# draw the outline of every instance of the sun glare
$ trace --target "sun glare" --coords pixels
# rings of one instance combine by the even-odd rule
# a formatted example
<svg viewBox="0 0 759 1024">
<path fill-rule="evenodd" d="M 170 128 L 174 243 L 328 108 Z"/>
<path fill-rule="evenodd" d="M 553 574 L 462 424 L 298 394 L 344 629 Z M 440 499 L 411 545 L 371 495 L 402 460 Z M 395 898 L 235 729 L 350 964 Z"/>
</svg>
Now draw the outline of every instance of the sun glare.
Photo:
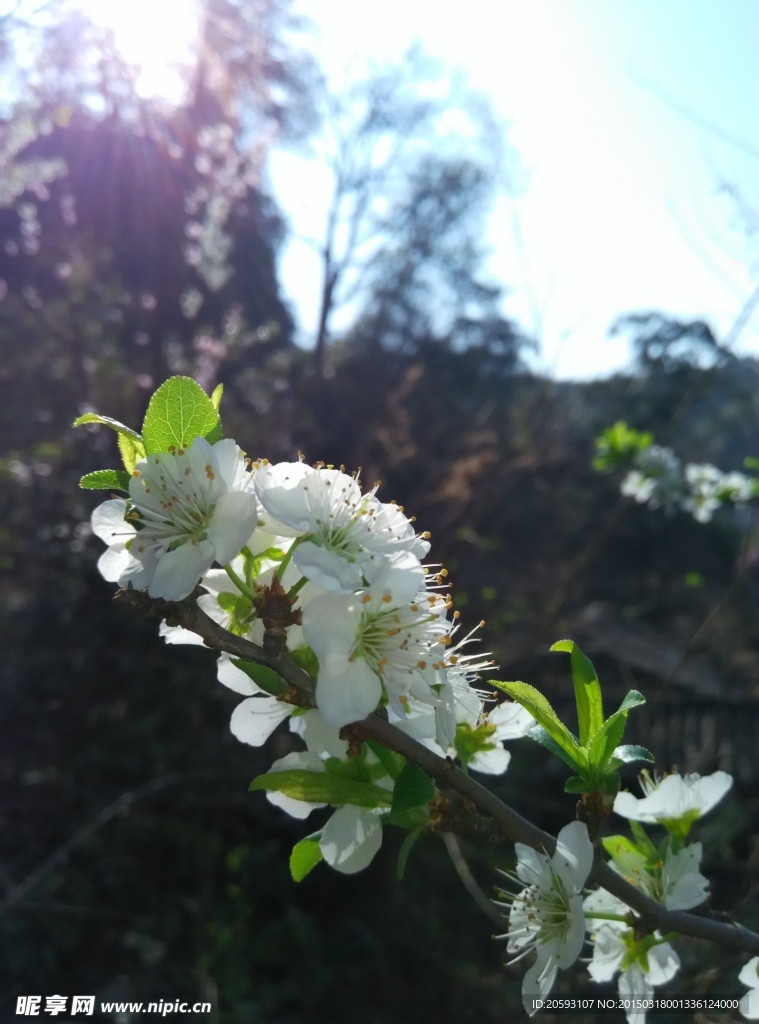
<svg viewBox="0 0 759 1024">
<path fill-rule="evenodd" d="M 180 69 L 190 56 L 197 37 L 199 13 L 197 0 L 78 0 L 78 6 L 92 22 L 113 32 L 116 45 L 126 61 L 138 70 L 137 88 L 142 96 L 162 98 L 170 102 L 179 102 L 182 94 Z"/>
</svg>

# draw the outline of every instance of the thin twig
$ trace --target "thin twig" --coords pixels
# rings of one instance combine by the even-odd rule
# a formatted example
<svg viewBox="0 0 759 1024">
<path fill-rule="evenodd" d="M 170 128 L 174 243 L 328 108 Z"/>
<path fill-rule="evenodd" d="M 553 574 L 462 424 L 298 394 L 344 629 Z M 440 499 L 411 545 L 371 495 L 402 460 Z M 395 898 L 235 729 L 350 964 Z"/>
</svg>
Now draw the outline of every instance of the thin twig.
<svg viewBox="0 0 759 1024">
<path fill-rule="evenodd" d="M 496 924 L 500 927 L 504 927 L 506 918 L 498 911 L 493 903 L 484 893 L 474 878 L 467 862 L 463 855 L 458 838 L 452 832 L 442 833 L 442 837 L 453 865 L 462 883 L 480 909 Z"/>
</svg>

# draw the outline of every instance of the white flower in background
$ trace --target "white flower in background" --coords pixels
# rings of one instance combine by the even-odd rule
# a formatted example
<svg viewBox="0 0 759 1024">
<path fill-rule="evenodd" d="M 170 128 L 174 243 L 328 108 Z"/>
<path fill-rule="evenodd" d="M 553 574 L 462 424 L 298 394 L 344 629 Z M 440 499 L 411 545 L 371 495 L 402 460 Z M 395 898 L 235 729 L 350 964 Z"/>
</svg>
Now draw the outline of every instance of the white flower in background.
<svg viewBox="0 0 759 1024">
<path fill-rule="evenodd" d="M 634 499 L 640 503 L 647 503 L 654 509 L 662 507 L 669 512 L 674 508 L 682 491 L 682 479 L 680 461 L 671 449 L 656 445 L 652 446 L 637 453 L 634 459 L 634 469 L 629 472 L 621 485 L 621 493 Z"/>
<path fill-rule="evenodd" d="M 581 892 L 592 866 L 593 850 L 585 824 L 575 821 L 564 827 L 558 835 L 555 854 L 550 858 L 521 843 L 514 844 L 518 859 L 515 875 L 507 875 L 511 880 L 526 883 L 526 888 L 511 898 L 508 934 L 499 937 L 508 939 L 507 951 L 519 954 L 519 960 L 533 949 L 537 955 L 536 960 L 523 979 L 523 1004 L 527 1014 L 534 1015 L 533 999 L 545 997 L 551 990 L 559 970 L 568 968 L 579 956 L 584 942 L 585 922 Z"/>
<path fill-rule="evenodd" d="M 378 816 L 380 812 L 346 804 L 335 811 L 327 821 L 319 836 L 319 844 L 325 861 L 336 870 L 349 875 L 365 869 L 379 850 L 382 843 L 382 826 Z M 304 770 L 317 773 L 326 771 L 321 756 L 310 749 L 306 751 L 291 753 L 273 763 L 267 774 L 290 770 Z M 315 809 L 326 805 L 298 800 L 276 791 L 266 791 L 268 800 L 294 817 L 304 819 Z M 394 782 L 386 775 L 374 783 L 382 788 L 392 792 Z M 316 736 L 324 732 L 324 726 L 314 723 Z M 368 752 L 366 756 L 368 761 L 379 763 L 372 753 Z M 340 742 L 334 729 L 335 734 L 330 743 Z M 309 731 L 308 726 L 304 732 L 307 737 Z"/>
<path fill-rule="evenodd" d="M 242 453 L 233 440 L 220 441 L 213 446 L 198 436 L 187 449 L 151 455 L 137 463 L 130 482 L 131 511 L 123 500 L 110 501 L 96 509 L 92 519 L 93 531 L 112 548 L 99 561 L 99 569 L 106 579 L 147 591 L 152 597 L 178 601 L 189 595 L 213 562 L 224 564 L 236 556 L 254 531 L 257 521 L 257 502 Z"/>
<path fill-rule="evenodd" d="M 754 479 L 736 471 L 727 473 L 723 476 L 721 484 L 721 490 L 727 499 L 737 504 L 742 504 L 752 499 L 756 493 Z"/>
<path fill-rule="evenodd" d="M 750 1020 L 759 1020 L 759 957 L 754 957 L 744 965 L 739 975 L 739 981 L 750 989 L 740 1000 L 739 1009 L 741 1014 Z"/>
<path fill-rule="evenodd" d="M 401 716 L 409 696 L 429 696 L 429 686 L 424 677 L 430 647 L 447 634 L 450 626 L 444 618 L 450 603 L 448 599 L 429 591 L 419 593 L 424 583 L 423 571 L 416 558 L 407 551 L 392 555 L 372 586 L 355 595 L 327 594 L 312 601 L 303 609 L 303 632 L 306 640 L 319 658 L 320 666 L 316 689 L 316 702 L 326 721 L 338 727 L 363 719 L 376 708 L 385 692 L 395 713 Z"/>
<path fill-rule="evenodd" d="M 703 523 L 710 521 L 714 512 L 722 504 L 720 494 L 724 478 L 722 473 L 715 466 L 708 464 L 688 464 L 685 468 L 685 478 L 686 486 L 689 492 L 682 502 L 684 508 L 691 513 L 696 520 Z"/>
<path fill-rule="evenodd" d="M 669 848 L 663 861 L 652 867 L 647 864 L 645 855 L 617 836 L 617 846 L 612 839 L 604 842 L 612 859 L 611 866 L 628 881 L 658 902 L 664 904 L 668 910 L 688 910 L 701 904 L 708 896 L 708 880 L 698 871 L 702 854 L 702 843 L 691 844 L 674 854 Z"/>
<path fill-rule="evenodd" d="M 590 916 L 587 922 L 594 953 L 588 967 L 591 978 L 600 984 L 612 980 L 617 971 L 621 971 L 618 983 L 620 998 L 648 1000 L 654 995 L 654 987 L 667 983 L 675 976 L 680 966 L 679 956 L 668 942 L 660 942 L 652 946 L 636 943 L 633 929 L 622 921 L 593 920 Z M 607 892 L 599 889 L 584 900 L 585 915 L 600 913 L 625 915 L 630 913 L 629 908 Z M 632 1010 L 627 1012 L 628 1024 L 645 1024 L 645 1010 Z M 654 938 L 662 938 L 657 932 Z"/>
<path fill-rule="evenodd" d="M 724 796 L 732 786 L 732 777 L 724 771 L 718 771 L 708 776 L 703 777 L 696 773 L 682 775 L 670 774 L 659 780 L 653 779 L 645 770 L 638 777 L 645 796 L 638 799 L 628 792 L 620 792 L 616 797 L 613 810 L 618 814 L 628 819 L 649 823 L 659 823 L 685 836 L 693 822 L 708 813 Z"/>
<path fill-rule="evenodd" d="M 299 462 L 278 464 L 258 463 L 254 476 L 256 492 L 265 511 L 275 521 L 267 525 L 273 530 L 308 538 L 299 543 L 294 553 L 294 561 L 301 573 L 327 591 L 343 594 L 351 593 L 374 581 L 389 556 L 398 551 L 408 551 L 418 560 L 428 552 L 429 545 L 424 537 L 417 537 L 409 520 L 397 505 L 383 505 L 374 496 L 375 489 L 363 496 L 357 479 L 341 471 L 324 467 L 313 468 Z"/>
</svg>

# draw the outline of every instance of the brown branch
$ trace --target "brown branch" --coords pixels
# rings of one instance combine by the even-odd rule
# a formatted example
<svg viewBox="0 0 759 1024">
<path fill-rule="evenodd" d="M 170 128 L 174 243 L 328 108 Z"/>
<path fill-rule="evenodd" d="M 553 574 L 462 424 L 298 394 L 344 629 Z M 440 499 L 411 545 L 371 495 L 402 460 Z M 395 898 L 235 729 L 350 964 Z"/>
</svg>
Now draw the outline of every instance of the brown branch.
<svg viewBox="0 0 759 1024">
<path fill-rule="evenodd" d="M 460 770 L 451 758 L 442 758 L 390 723 L 378 713 L 373 714 L 347 728 L 358 739 L 373 739 L 417 764 L 441 786 L 455 791 L 479 811 L 491 817 L 507 840 L 524 844 L 549 855 L 555 851 L 556 839 L 520 815 L 478 782 Z M 247 640 L 227 632 L 197 606 L 194 594 L 178 604 L 149 598 L 147 594 L 130 590 L 117 592 L 116 598 L 144 612 L 164 618 L 171 625 L 180 625 L 198 634 L 207 646 L 273 668 L 298 693 L 298 702 L 307 707 L 315 707 L 313 679 L 293 661 L 286 649 L 274 654 Z M 670 911 L 627 882 L 604 861 L 598 859 L 591 872 L 590 878 L 637 912 L 650 930 L 673 931 L 714 942 L 725 947 L 759 955 L 759 935 L 734 923 L 728 924 L 685 911 Z"/>
</svg>

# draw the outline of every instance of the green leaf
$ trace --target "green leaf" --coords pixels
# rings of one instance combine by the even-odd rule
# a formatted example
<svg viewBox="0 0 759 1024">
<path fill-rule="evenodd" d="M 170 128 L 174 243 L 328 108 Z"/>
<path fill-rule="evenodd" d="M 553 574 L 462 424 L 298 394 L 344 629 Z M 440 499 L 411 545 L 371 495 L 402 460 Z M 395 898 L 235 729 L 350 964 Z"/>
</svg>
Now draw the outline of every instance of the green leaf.
<svg viewBox="0 0 759 1024">
<path fill-rule="evenodd" d="M 612 714 L 592 738 L 589 748 L 589 761 L 591 766 L 602 770 L 607 767 L 624 733 L 629 710 L 644 703 L 645 699 L 638 691 L 632 690 L 628 692 L 617 711 Z"/>
<path fill-rule="evenodd" d="M 579 728 L 579 738 L 581 746 L 586 747 L 590 739 L 604 723 L 602 695 L 599 681 L 593 664 L 572 640 L 562 640 L 552 645 L 550 650 L 571 653 L 571 670 L 574 686 Z"/>
<path fill-rule="evenodd" d="M 396 879 L 399 881 L 403 879 L 406 865 L 409 855 L 413 847 L 421 835 L 421 829 L 417 828 L 407 834 L 400 849 L 398 859 L 396 871 Z"/>
<path fill-rule="evenodd" d="M 316 680 L 319 672 L 319 662 L 317 657 L 311 647 L 305 645 L 289 652 L 292 658 L 313 680 Z"/>
<path fill-rule="evenodd" d="M 121 490 L 129 493 L 129 474 L 123 471 L 117 470 L 102 470 L 92 472 L 85 475 L 80 479 L 79 486 L 84 489 L 102 490 Z"/>
<path fill-rule="evenodd" d="M 408 761 L 396 779 L 392 798 L 391 813 L 397 814 L 428 803 L 434 795 L 435 789 L 433 780 L 418 766 Z"/>
<path fill-rule="evenodd" d="M 630 821 L 630 827 L 636 842 L 637 847 L 641 852 L 645 854 L 649 861 L 654 863 L 660 858 L 660 852 L 656 847 L 639 821 Z"/>
<path fill-rule="evenodd" d="M 287 692 L 287 686 L 284 681 L 273 669 L 248 660 L 240 659 L 232 659 L 232 663 L 243 672 L 258 686 L 266 692 L 274 696 L 281 696 Z"/>
<path fill-rule="evenodd" d="M 118 421 L 109 417 L 94 413 L 88 413 L 78 417 L 72 425 L 76 427 L 91 424 L 105 425 L 117 432 L 119 448 L 126 472 L 131 474 L 139 460 L 145 457 L 145 449 L 141 435 Z"/>
<path fill-rule="evenodd" d="M 387 816 L 387 821 L 392 824 L 408 830 L 421 829 L 428 823 L 430 816 L 430 809 L 428 804 L 424 804 L 401 812 L 392 813 Z"/>
<path fill-rule="evenodd" d="M 573 766 L 581 773 L 587 770 L 588 765 L 587 754 L 579 745 L 567 727 L 561 722 L 548 701 L 539 691 L 530 685 L 522 682 L 503 682 L 491 680 L 488 681 L 506 693 L 529 711 L 555 742 L 569 757 Z"/>
<path fill-rule="evenodd" d="M 116 420 L 109 417 L 94 413 L 86 413 L 76 419 L 71 426 L 75 427 L 92 424 L 106 425 L 120 434 L 131 438 L 133 441 L 141 443 L 142 441 L 140 434 Z"/>
<path fill-rule="evenodd" d="M 367 739 L 364 744 L 377 758 L 389 776 L 394 780 L 396 780 L 406 763 L 406 759 L 401 755 L 394 752 L 385 747 L 376 741 L 371 739 Z"/>
<path fill-rule="evenodd" d="M 210 400 L 216 410 L 218 411 L 220 407 L 220 404 L 224 389 L 224 385 L 220 383 L 214 390 L 210 396 Z"/>
<path fill-rule="evenodd" d="M 610 761 L 610 766 L 617 767 L 622 764 L 633 763 L 639 761 L 654 763 L 654 757 L 651 752 L 642 746 L 634 745 L 622 745 L 614 749 L 612 757 Z"/>
<path fill-rule="evenodd" d="M 536 725 L 527 733 L 527 737 L 538 743 L 554 755 L 562 760 L 574 771 L 587 771 L 587 763 L 580 764 L 575 759 L 570 756 L 557 744 L 546 730 L 542 726 Z"/>
<path fill-rule="evenodd" d="M 218 412 L 209 398 L 195 381 L 186 377 L 171 377 L 155 392 L 150 401 L 143 425 L 143 438 L 147 455 L 166 452 L 174 448 L 187 448 L 196 437 L 203 437 L 211 443 L 221 439 L 221 424 Z"/>
<path fill-rule="evenodd" d="M 366 782 L 362 782 L 327 772 L 312 772 L 300 769 L 284 771 L 264 774 L 254 779 L 249 788 L 252 791 L 264 790 L 281 792 L 294 799 L 316 803 L 327 803 L 334 807 L 338 807 L 349 804 L 370 809 L 380 807 L 391 807 L 392 793 Z"/>
<path fill-rule="evenodd" d="M 613 836 L 602 838 L 602 843 L 607 853 L 612 857 L 616 854 L 625 853 L 637 855 L 641 852 L 633 842 L 623 835 L 613 835 Z"/>
<path fill-rule="evenodd" d="M 594 788 L 592 784 L 584 778 L 576 775 L 566 780 L 564 790 L 567 793 L 582 793 L 593 792 Z"/>
<path fill-rule="evenodd" d="M 289 863 L 292 878 L 296 882 L 302 881 L 319 862 L 324 858 L 318 840 L 307 838 L 296 843 L 292 850 Z"/>
</svg>

